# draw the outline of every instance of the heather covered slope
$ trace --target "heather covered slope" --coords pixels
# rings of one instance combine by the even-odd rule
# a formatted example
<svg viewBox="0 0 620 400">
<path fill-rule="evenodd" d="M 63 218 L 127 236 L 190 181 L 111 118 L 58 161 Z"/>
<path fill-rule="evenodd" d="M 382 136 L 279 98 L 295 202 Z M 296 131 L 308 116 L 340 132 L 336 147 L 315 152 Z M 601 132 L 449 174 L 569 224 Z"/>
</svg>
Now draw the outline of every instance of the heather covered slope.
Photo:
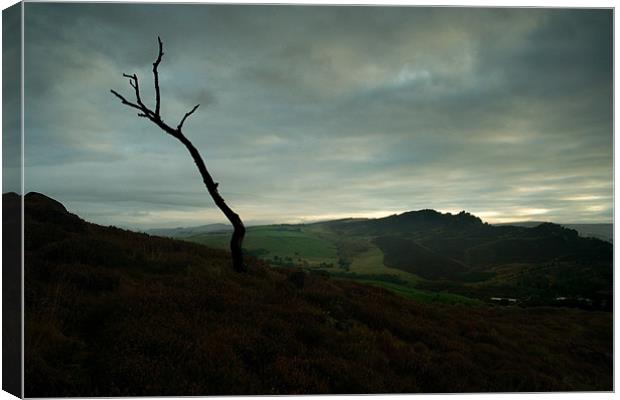
<svg viewBox="0 0 620 400">
<path fill-rule="evenodd" d="M 612 314 L 559 308 L 474 307 L 421 304 L 381 289 L 294 270 L 274 269 L 253 259 L 249 274 L 233 273 L 227 252 L 189 243 L 90 224 L 67 212 L 61 204 L 37 193 L 26 196 L 26 246 L 25 395 L 35 397 L 62 396 L 273 394 L 587 390 L 612 390 Z"/>
</svg>

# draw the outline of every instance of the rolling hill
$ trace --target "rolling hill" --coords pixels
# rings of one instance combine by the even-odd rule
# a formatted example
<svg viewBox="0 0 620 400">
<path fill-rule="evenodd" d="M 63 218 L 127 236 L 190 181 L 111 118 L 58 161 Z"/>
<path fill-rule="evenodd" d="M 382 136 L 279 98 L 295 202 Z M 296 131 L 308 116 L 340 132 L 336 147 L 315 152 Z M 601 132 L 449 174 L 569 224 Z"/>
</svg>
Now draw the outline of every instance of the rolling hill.
<svg viewBox="0 0 620 400">
<path fill-rule="evenodd" d="M 611 310 L 612 296 L 612 269 L 613 247 L 611 243 L 593 238 L 580 236 L 576 230 L 550 223 L 541 223 L 531 226 L 489 225 L 469 213 L 443 214 L 433 210 L 420 210 L 377 219 L 347 219 L 310 224 L 257 226 L 249 228 L 245 245 L 248 252 L 276 266 L 285 267 L 299 267 L 315 271 L 323 271 L 335 277 L 351 279 L 384 287 L 417 300 L 454 302 L 493 301 L 498 298 L 510 298 L 524 305 L 566 305 Z M 182 239 L 226 249 L 229 235 L 224 233 L 203 233 Z"/>
<path fill-rule="evenodd" d="M 39 193 L 29 193 L 25 199 L 25 393 L 27 397 L 285 394 L 354 393 L 433 393 L 437 392 L 613 390 L 612 313 L 561 308 L 532 308 L 423 304 L 378 288 L 292 268 L 273 268 L 256 258 L 249 258 L 249 273 L 233 273 L 228 253 L 201 245 L 91 224 L 68 212 L 62 204 Z M 6 213 L 15 197 L 3 196 L 4 218 L 19 218 Z"/>
<path fill-rule="evenodd" d="M 595 238 L 613 243 L 613 223 L 593 223 L 589 224 L 585 223 L 573 224 L 565 224 L 563 223 L 558 225 L 560 225 L 566 228 L 575 230 L 583 237 L 590 237 Z M 524 221 L 522 222 L 516 222 L 512 223 L 498 224 L 499 226 L 503 225 L 507 225 L 527 227 L 536 227 L 544 222 L 530 221 Z"/>
<path fill-rule="evenodd" d="M 165 237 L 178 238 L 188 237 L 208 233 L 220 233 L 232 232 L 232 228 L 230 224 L 217 223 L 210 224 L 191 227 L 165 228 L 150 229 L 145 231 L 147 234 Z"/>
</svg>

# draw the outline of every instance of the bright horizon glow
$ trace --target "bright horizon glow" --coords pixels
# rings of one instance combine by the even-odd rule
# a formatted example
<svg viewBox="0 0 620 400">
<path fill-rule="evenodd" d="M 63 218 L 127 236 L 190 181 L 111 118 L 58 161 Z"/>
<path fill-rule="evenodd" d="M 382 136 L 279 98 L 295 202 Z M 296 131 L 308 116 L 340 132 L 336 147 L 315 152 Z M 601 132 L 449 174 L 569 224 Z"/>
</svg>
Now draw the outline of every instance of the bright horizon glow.
<svg viewBox="0 0 620 400">
<path fill-rule="evenodd" d="M 176 211 L 162 212 L 156 216 L 148 215 L 128 217 L 126 227 L 140 230 L 144 229 L 189 227 L 220 223 L 229 224 L 225 217 L 215 210 L 211 209 L 205 209 L 200 211 L 190 212 L 180 212 Z M 579 223 L 586 224 L 613 223 L 613 221 L 596 220 L 579 222 L 550 220 L 544 217 L 546 210 L 521 210 L 517 215 L 511 216 L 495 211 L 470 212 L 466 210 L 447 209 L 449 210 L 435 210 L 441 213 L 456 215 L 463 211 L 467 212 L 481 219 L 483 223 L 494 224 L 500 224 L 530 222 L 550 222 L 558 224 L 568 224 Z M 389 211 L 366 212 L 316 215 L 308 215 L 280 220 L 246 220 L 246 226 L 289 224 L 307 224 L 344 219 L 379 219 L 412 211 L 421 211 L 419 210 L 395 210 Z M 154 217 L 161 221 L 161 225 L 144 227 L 144 221 L 149 221 Z M 210 217 L 205 219 L 205 214 Z"/>
</svg>

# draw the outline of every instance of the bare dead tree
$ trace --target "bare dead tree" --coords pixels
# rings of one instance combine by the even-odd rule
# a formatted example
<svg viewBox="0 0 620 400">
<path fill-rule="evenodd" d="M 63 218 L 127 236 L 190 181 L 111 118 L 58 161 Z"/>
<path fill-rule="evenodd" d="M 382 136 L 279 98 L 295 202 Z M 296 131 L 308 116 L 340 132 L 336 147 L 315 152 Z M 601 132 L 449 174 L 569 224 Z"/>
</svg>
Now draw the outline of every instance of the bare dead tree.
<svg viewBox="0 0 620 400">
<path fill-rule="evenodd" d="M 110 91 L 120 99 L 122 104 L 138 110 L 138 116 L 151 121 L 165 132 L 178 140 L 186 147 L 194 161 L 201 175 L 206 188 L 217 206 L 223 212 L 234 228 L 230 243 L 230 247 L 234 270 L 241 272 L 246 271 L 246 266 L 243 260 L 242 244 L 245 233 L 245 228 L 241 219 L 225 202 L 218 191 L 218 183 L 213 180 L 198 150 L 182 132 L 183 125 L 188 117 L 192 115 L 200 105 L 195 106 L 183 116 L 175 129 L 161 119 L 160 110 L 160 93 L 158 67 L 164 54 L 162 40 L 158 37 L 159 52 L 157 58 L 153 64 L 153 72 L 155 92 L 155 110 L 153 111 L 144 104 L 141 98 L 138 78 L 136 74 L 123 74 L 129 81 L 130 86 L 135 90 L 135 102 L 131 102 L 114 90 Z"/>
</svg>

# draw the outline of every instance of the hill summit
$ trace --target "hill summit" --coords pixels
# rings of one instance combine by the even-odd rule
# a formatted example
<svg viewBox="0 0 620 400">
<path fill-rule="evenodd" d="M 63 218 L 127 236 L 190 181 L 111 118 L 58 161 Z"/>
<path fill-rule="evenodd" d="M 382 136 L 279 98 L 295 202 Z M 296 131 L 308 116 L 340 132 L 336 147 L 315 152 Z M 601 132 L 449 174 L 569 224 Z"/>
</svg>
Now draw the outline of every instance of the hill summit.
<svg viewBox="0 0 620 400">
<path fill-rule="evenodd" d="M 515 266 L 523 273 L 532 268 L 538 270 L 547 269 L 552 276 L 563 275 L 562 279 L 552 279 L 558 281 L 572 280 L 567 283 L 571 291 L 586 282 L 598 282 L 591 291 L 610 291 L 611 285 L 613 247 L 610 243 L 596 239 L 580 237 L 577 231 L 552 223 L 540 223 L 533 227 L 501 225 L 497 226 L 484 223 L 480 218 L 463 211 L 455 215 L 442 213 L 432 210 L 421 210 L 375 219 L 327 222 L 326 226 L 340 236 L 353 237 L 371 237 L 373 242 L 383 252 L 385 265 L 413 273 L 429 280 L 446 280 L 459 281 L 484 280 L 502 273 L 500 267 Z M 554 293 L 568 288 L 552 288 Z"/>
</svg>

